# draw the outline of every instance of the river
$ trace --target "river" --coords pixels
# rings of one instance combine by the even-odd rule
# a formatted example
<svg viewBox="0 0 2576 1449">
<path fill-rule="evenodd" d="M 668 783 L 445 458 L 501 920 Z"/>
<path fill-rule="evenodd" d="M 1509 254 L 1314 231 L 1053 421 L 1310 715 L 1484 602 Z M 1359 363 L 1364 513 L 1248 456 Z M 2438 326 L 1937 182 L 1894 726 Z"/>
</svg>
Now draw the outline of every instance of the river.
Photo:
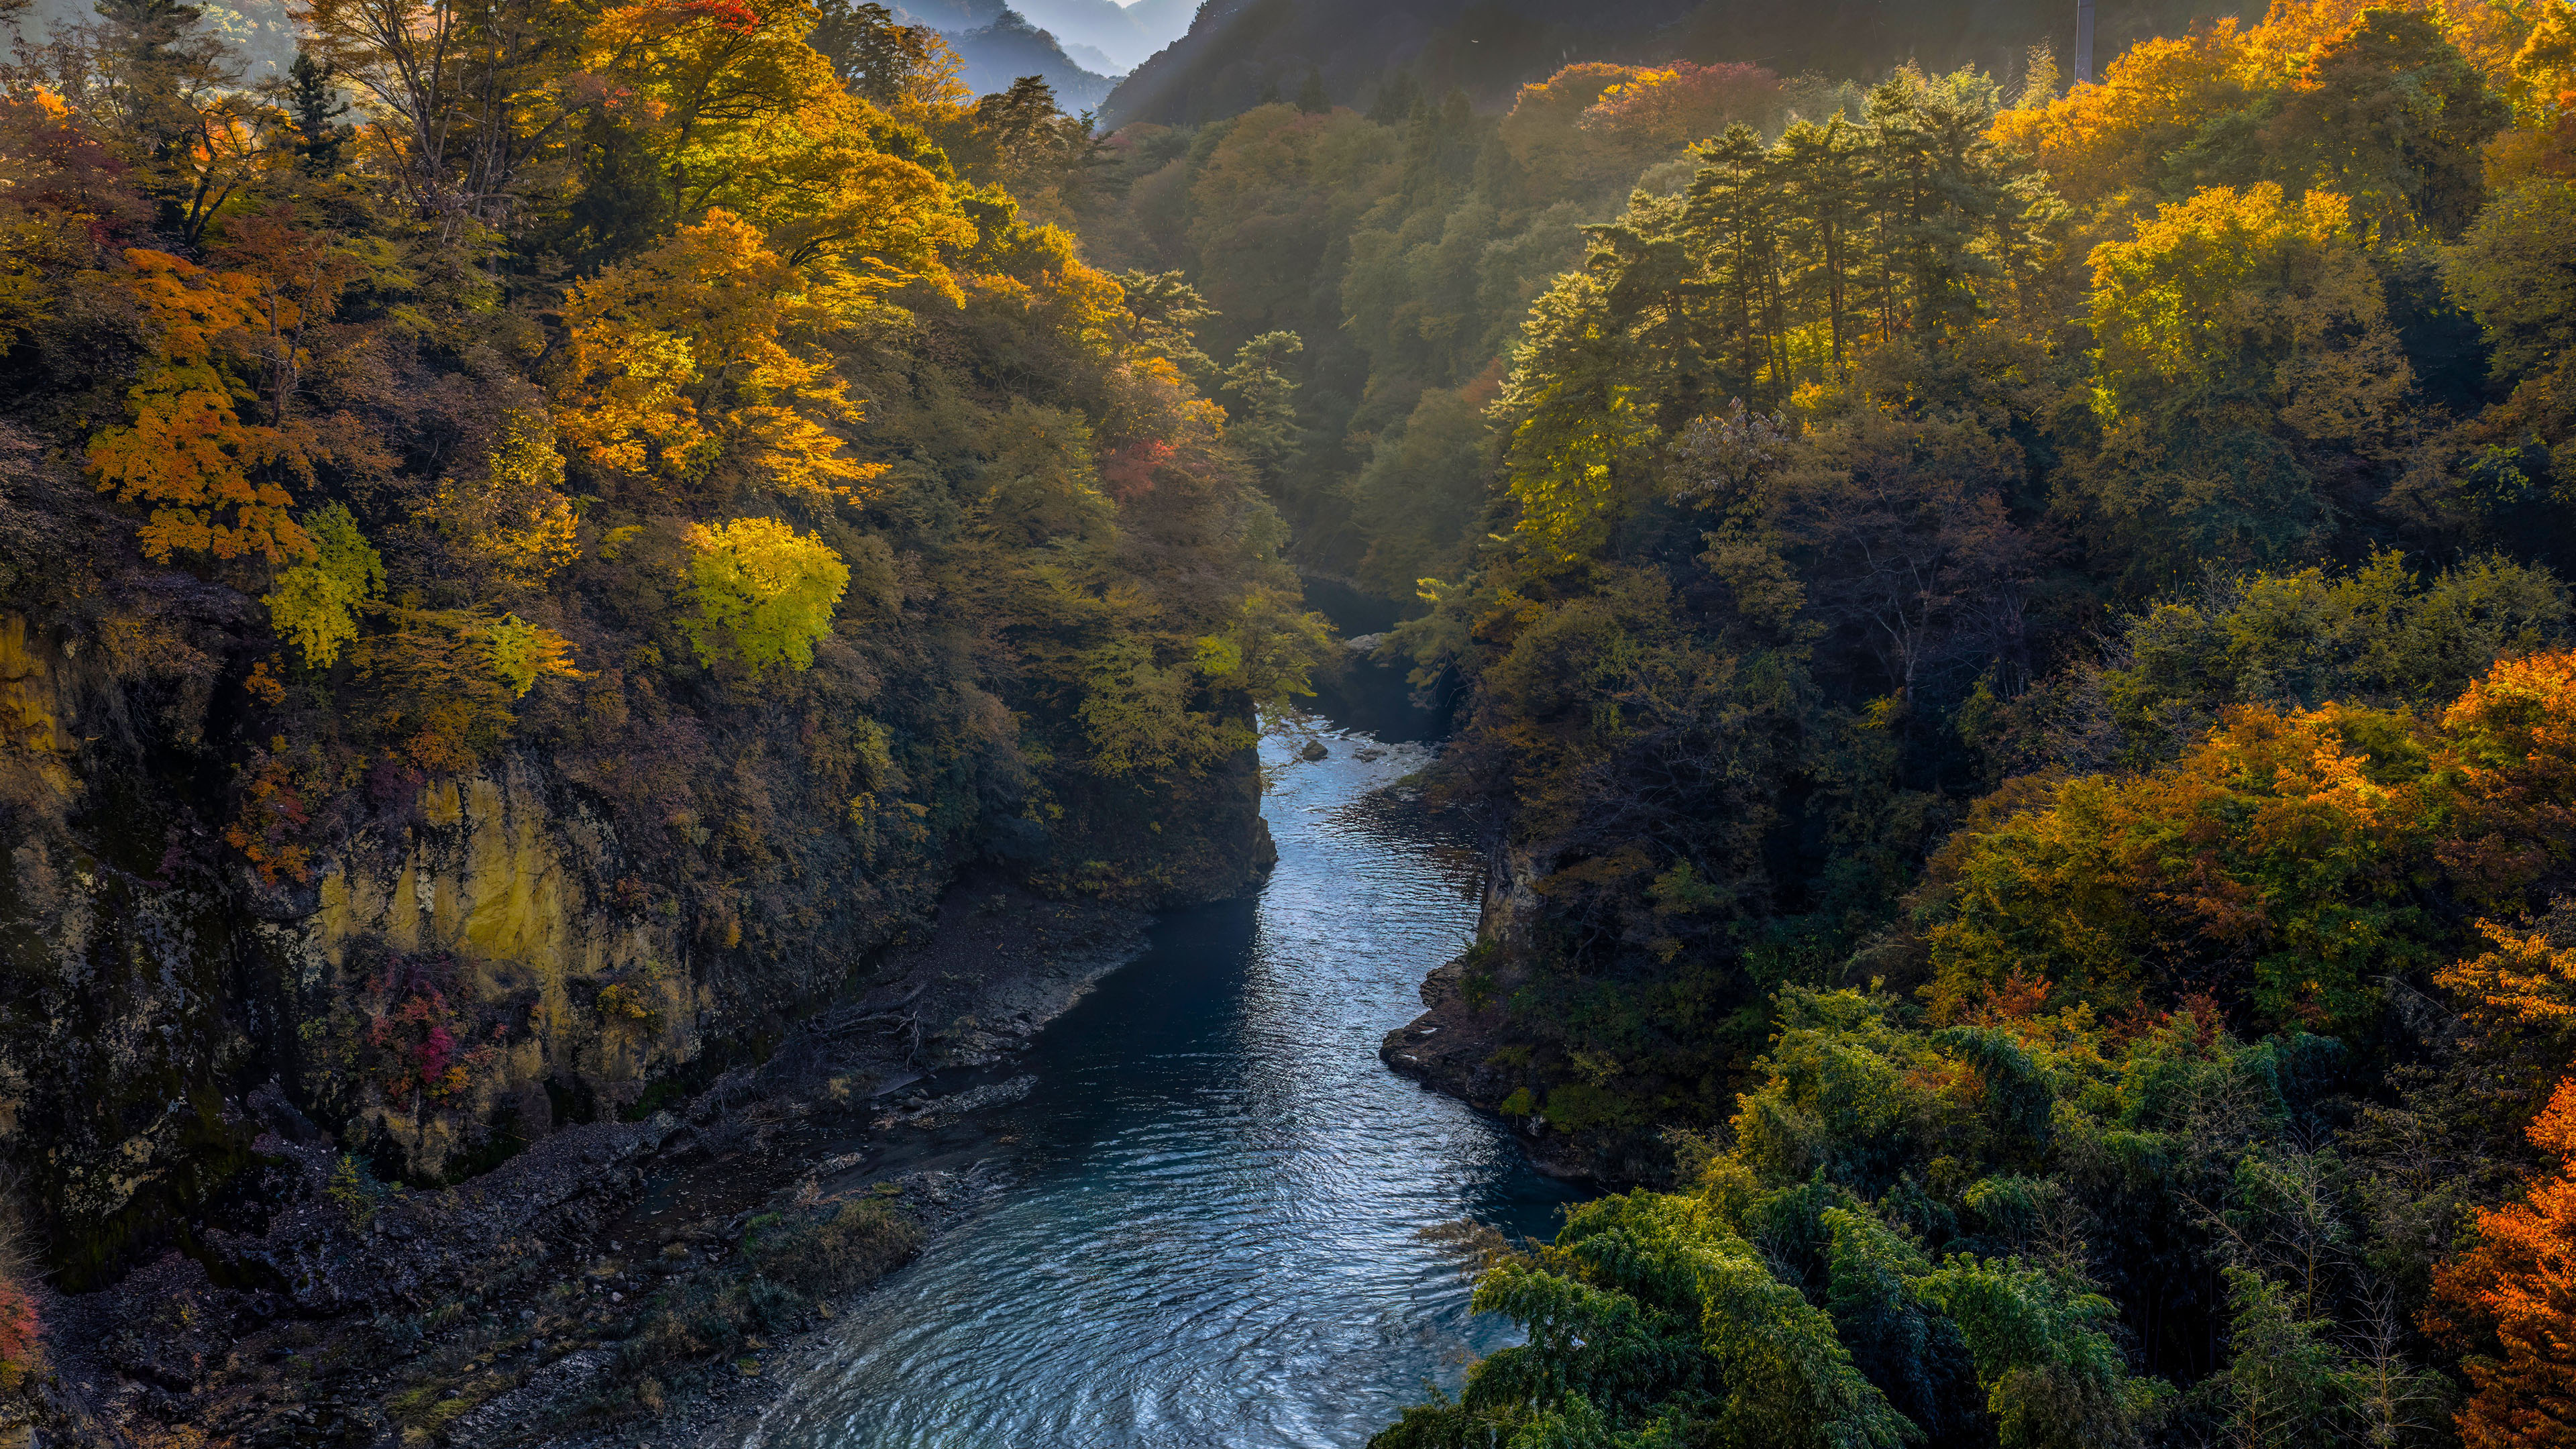
<svg viewBox="0 0 2576 1449">
<path fill-rule="evenodd" d="M 1149 950 L 1048 1027 L 1015 1070 L 1036 1073 L 1035 1091 L 982 1119 L 1005 1183 L 984 1209 L 843 1313 L 830 1357 L 787 1390 L 752 1442 L 766 1449 L 888 1449 L 935 1446 L 1107 1449 L 1111 1446 L 1357 1446 L 1434 1381 L 1454 1391 L 1469 1358 L 1515 1340 L 1510 1323 L 1470 1313 L 1457 1263 L 1418 1230 L 1469 1216 L 1515 1234 L 1547 1234 L 1578 1190 L 1535 1173 L 1499 1123 L 1387 1073 L 1374 1053 L 1383 1034 L 1417 1013 L 1419 980 L 1472 938 L 1477 874 L 1471 857 L 1385 788 L 1424 765 L 1427 748 L 1313 720 L 1274 729 L 1261 745 L 1279 866 L 1256 898 L 1170 914 L 1156 925 Z M 1298 757 L 1310 737 L 1331 751 L 1320 761 Z"/>
</svg>

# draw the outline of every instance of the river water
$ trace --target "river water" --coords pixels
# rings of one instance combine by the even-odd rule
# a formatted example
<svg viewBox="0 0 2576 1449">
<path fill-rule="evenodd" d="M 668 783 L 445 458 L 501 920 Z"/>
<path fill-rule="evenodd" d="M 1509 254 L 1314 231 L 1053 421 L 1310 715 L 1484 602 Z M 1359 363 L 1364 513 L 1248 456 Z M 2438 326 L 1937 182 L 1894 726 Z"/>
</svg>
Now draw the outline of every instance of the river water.
<svg viewBox="0 0 2576 1449">
<path fill-rule="evenodd" d="M 791 1387 L 751 1442 L 767 1449 L 892 1449 L 896 1447 L 1357 1446 L 1434 1381 L 1454 1391 L 1468 1359 L 1515 1340 L 1510 1323 L 1471 1314 L 1456 1262 L 1417 1231 L 1470 1216 L 1514 1234 L 1548 1234 L 1576 1190 L 1535 1174 L 1499 1123 L 1387 1073 L 1374 1053 L 1383 1034 L 1419 1012 L 1419 980 L 1472 938 L 1477 875 L 1468 853 L 1426 828 L 1401 795 L 1377 794 L 1426 762 L 1425 750 L 1314 720 L 1273 730 L 1262 746 L 1279 866 L 1257 898 L 1174 913 L 1157 924 L 1150 949 L 1048 1027 L 1016 1070 L 1038 1075 L 1032 1094 L 985 1117 L 1006 1183 L 982 1211 L 844 1312 L 831 1358 Z M 1297 758 L 1310 736 L 1332 751 L 1320 762 Z"/>
</svg>

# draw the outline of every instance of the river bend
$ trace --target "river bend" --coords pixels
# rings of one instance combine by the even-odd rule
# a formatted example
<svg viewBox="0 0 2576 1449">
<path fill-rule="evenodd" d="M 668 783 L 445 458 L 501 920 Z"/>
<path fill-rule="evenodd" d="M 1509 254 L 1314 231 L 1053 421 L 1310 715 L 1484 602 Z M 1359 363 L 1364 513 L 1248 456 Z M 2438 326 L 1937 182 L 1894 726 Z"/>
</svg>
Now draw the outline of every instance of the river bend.
<svg viewBox="0 0 2576 1449">
<path fill-rule="evenodd" d="M 1278 867 L 1258 897 L 1171 914 L 1156 925 L 1149 950 L 1051 1025 L 1014 1070 L 1037 1074 L 1037 1090 L 981 1119 L 1007 1187 L 837 1321 L 834 1352 L 788 1391 L 751 1442 L 765 1449 L 901 1449 L 978 1445 L 1057 1449 L 1357 1446 L 1433 1381 L 1454 1390 L 1468 1358 L 1513 1340 L 1511 1324 L 1470 1314 L 1457 1264 L 1418 1230 L 1470 1216 L 1514 1233 L 1547 1233 L 1575 1190 L 1534 1173 L 1499 1123 L 1387 1073 L 1374 1053 L 1382 1034 L 1417 1014 L 1420 979 L 1472 938 L 1477 873 L 1469 853 L 1427 828 L 1396 782 L 1426 763 L 1425 749 L 1324 726 L 1325 760 L 1299 759 L 1305 729 L 1275 729 L 1262 744 Z"/>
</svg>

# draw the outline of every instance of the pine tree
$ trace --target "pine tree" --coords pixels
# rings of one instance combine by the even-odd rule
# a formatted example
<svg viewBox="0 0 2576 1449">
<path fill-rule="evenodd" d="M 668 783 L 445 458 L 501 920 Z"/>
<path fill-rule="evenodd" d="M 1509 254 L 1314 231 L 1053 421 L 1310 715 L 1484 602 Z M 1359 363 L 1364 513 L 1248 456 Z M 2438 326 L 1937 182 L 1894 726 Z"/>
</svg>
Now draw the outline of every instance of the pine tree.
<svg viewBox="0 0 2576 1449">
<path fill-rule="evenodd" d="M 342 150 L 350 136 L 350 127 L 335 124 L 336 118 L 349 112 L 352 106 L 340 99 L 327 65 L 317 61 L 309 50 L 299 49 L 290 67 L 287 85 L 288 106 L 301 140 L 296 146 L 300 166 L 312 176 L 337 173 L 342 163 Z"/>
<path fill-rule="evenodd" d="M 1399 68 L 1389 73 L 1381 82 L 1367 114 L 1368 120 L 1383 126 L 1397 126 L 1403 124 L 1413 112 L 1419 97 L 1419 88 L 1407 70 Z"/>
<path fill-rule="evenodd" d="M 1720 138 L 1693 150 L 1702 164 L 1691 189 L 1687 224 L 1691 242 L 1713 273 L 1724 311 L 1725 349 L 1733 359 L 1724 389 L 1763 405 L 1766 391 L 1774 398 L 1787 392 L 1777 352 L 1777 260 L 1774 242 L 1774 204 L 1779 189 L 1770 156 L 1751 127 L 1738 124 Z"/>
<path fill-rule="evenodd" d="M 1833 374 L 1837 382 L 1845 376 L 1851 342 L 1848 304 L 1853 242 L 1866 225 L 1863 210 L 1868 173 L 1861 132 L 1837 113 L 1822 124 L 1801 121 L 1784 132 L 1772 162 L 1789 203 L 1783 233 L 1784 266 L 1810 312 L 1820 303 L 1827 330 Z"/>
<path fill-rule="evenodd" d="M 1328 114 L 1333 107 L 1319 70 L 1311 67 L 1298 95 L 1296 105 L 1301 113 L 1312 115 Z"/>
</svg>

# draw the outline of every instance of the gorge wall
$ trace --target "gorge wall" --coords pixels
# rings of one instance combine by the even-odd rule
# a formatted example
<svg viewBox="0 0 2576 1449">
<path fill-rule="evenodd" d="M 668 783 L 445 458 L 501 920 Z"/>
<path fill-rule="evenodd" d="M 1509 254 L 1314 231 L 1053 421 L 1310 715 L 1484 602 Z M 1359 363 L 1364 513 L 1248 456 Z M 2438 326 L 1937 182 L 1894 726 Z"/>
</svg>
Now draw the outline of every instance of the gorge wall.
<svg viewBox="0 0 2576 1449">
<path fill-rule="evenodd" d="M 763 1044 L 796 1016 L 864 974 L 873 955 L 921 926 L 921 912 L 959 869 L 1103 877 L 1105 851 L 1125 868 L 1104 890 L 1148 905 L 1244 890 L 1270 859 L 1251 762 L 1210 773 L 1203 796 L 1158 829 L 1104 797 L 1096 830 L 1077 812 L 1055 830 L 1002 831 L 984 854 L 954 846 L 902 861 L 868 910 L 835 909 L 849 881 L 805 881 L 819 929 L 804 942 L 747 942 L 739 924 L 701 931 L 678 882 L 629 849 L 608 811 L 536 750 L 509 750 L 474 773 L 427 781 L 373 807 L 311 862 L 307 881 L 264 881 L 216 831 L 232 775 L 130 730 L 139 711 L 102 651 L 13 613 L 0 618 L 0 772 L 27 821 L 0 879 L 0 951 L 10 975 L 0 1023 L 0 1158 L 18 1166 L 76 1285 L 189 1235 L 210 1206 L 232 1221 L 254 1206 L 225 1200 L 262 1132 L 330 1130 L 382 1177 L 435 1183 L 471 1177 L 563 1125 L 631 1114 Z M 253 1091 L 274 1080 L 266 1115 L 247 1104 Z M 217 731 L 219 710 L 182 733 Z"/>
</svg>

